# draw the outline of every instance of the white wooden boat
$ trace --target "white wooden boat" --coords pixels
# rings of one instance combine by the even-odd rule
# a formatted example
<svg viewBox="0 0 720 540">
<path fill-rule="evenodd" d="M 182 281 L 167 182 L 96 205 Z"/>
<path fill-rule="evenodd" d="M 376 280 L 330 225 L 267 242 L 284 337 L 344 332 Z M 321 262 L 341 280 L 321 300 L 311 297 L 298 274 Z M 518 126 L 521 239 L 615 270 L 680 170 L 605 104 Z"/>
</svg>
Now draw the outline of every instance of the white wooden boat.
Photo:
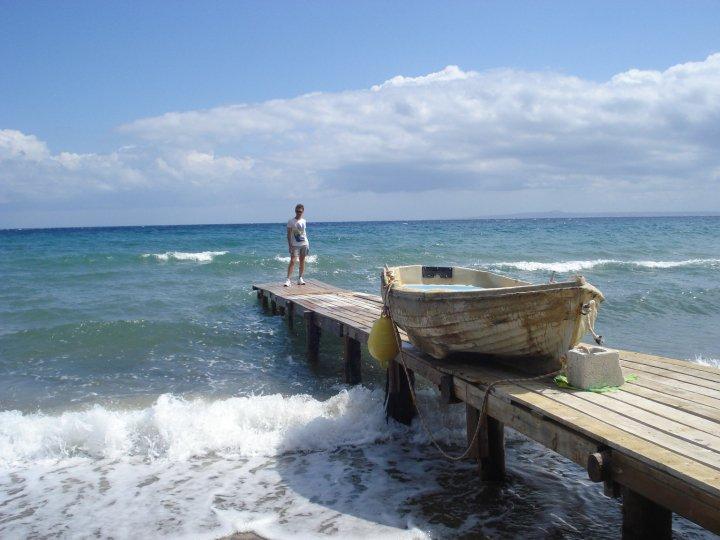
<svg viewBox="0 0 720 540">
<path fill-rule="evenodd" d="M 598 304 L 604 300 L 602 293 L 580 276 L 571 281 L 535 285 L 490 272 L 460 267 L 432 267 L 416 265 L 386 268 L 382 275 L 382 290 L 394 322 L 406 332 L 413 345 L 436 358 L 443 358 L 454 352 L 473 353 L 508 359 L 532 358 L 559 361 L 560 356 L 577 344 L 594 323 Z"/>
</svg>

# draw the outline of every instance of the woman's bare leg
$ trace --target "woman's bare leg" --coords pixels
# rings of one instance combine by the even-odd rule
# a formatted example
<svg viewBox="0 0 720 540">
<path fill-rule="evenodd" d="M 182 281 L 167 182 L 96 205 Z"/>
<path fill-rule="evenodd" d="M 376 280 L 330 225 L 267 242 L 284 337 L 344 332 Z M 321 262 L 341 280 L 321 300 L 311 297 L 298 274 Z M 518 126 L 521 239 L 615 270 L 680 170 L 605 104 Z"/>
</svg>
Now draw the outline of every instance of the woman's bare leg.
<svg viewBox="0 0 720 540">
<path fill-rule="evenodd" d="M 291 278 L 294 266 L 295 260 L 294 256 L 291 255 L 290 260 L 288 267 L 287 274 L 287 278 L 289 279 Z M 302 261 L 301 263 L 301 269 L 302 267 Z"/>
<path fill-rule="evenodd" d="M 302 278 L 304 274 L 305 266 L 305 254 L 301 252 L 300 254 L 299 263 L 299 277 Z"/>
</svg>

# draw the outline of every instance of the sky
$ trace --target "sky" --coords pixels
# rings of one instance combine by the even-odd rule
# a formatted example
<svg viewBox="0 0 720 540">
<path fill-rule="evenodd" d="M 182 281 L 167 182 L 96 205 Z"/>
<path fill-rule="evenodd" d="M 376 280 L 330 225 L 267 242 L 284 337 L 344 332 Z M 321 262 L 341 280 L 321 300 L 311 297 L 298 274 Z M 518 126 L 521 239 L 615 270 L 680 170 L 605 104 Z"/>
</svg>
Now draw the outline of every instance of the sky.
<svg viewBox="0 0 720 540">
<path fill-rule="evenodd" d="M 720 203 L 720 2 L 169 2 L 44 2 L 3 0 L 0 21 L 0 228 L 203 223 L 284 222 L 297 201 L 305 203 L 308 220 L 446 219 L 533 212 L 718 212 Z"/>
</svg>

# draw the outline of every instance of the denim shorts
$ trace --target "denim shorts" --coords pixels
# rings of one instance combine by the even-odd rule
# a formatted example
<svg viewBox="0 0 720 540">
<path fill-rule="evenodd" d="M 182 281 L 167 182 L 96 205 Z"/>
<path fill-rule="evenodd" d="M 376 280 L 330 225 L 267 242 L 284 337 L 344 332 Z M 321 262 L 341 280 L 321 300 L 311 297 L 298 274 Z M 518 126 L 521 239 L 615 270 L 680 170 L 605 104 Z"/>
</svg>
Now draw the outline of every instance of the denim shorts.
<svg viewBox="0 0 720 540">
<path fill-rule="evenodd" d="M 305 245 L 306 246 L 293 246 L 292 249 L 292 257 L 294 258 L 299 257 L 299 256 L 304 258 L 308 255 L 309 251 L 309 246 Z"/>
</svg>

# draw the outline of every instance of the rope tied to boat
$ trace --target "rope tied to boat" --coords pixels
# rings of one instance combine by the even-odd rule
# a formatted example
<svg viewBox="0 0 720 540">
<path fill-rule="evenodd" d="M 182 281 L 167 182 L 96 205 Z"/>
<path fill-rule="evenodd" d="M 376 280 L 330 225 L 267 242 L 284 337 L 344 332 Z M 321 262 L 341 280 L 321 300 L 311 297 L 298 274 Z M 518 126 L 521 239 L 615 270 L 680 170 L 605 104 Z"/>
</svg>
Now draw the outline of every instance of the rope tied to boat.
<svg viewBox="0 0 720 540">
<path fill-rule="evenodd" d="M 403 353 L 402 340 L 399 333 L 398 327 L 391 315 L 388 300 L 391 288 L 395 285 L 396 279 L 394 273 L 385 265 L 383 273 L 385 283 L 383 287 L 383 305 L 382 314 L 386 315 L 392 323 L 393 332 L 399 352 L 400 363 L 403 369 L 408 385 L 412 401 L 423 429 L 433 445 L 443 457 L 452 461 L 460 461 L 466 459 L 472 452 L 481 431 L 487 422 L 487 410 L 490 395 L 497 385 L 531 381 L 555 376 L 561 373 L 562 369 L 536 376 L 529 377 L 500 379 L 489 384 L 485 390 L 478 420 L 474 433 L 464 452 L 459 455 L 452 455 L 445 451 L 435 437 L 419 407 L 414 387 L 410 382 L 410 375 Z"/>
<path fill-rule="evenodd" d="M 589 331 L 598 345 L 603 345 L 603 336 L 596 333 L 594 329 L 594 324 L 596 320 L 598 310 L 597 303 L 594 299 L 582 305 L 581 310 L 581 314 L 583 315 L 585 328 Z"/>
</svg>

